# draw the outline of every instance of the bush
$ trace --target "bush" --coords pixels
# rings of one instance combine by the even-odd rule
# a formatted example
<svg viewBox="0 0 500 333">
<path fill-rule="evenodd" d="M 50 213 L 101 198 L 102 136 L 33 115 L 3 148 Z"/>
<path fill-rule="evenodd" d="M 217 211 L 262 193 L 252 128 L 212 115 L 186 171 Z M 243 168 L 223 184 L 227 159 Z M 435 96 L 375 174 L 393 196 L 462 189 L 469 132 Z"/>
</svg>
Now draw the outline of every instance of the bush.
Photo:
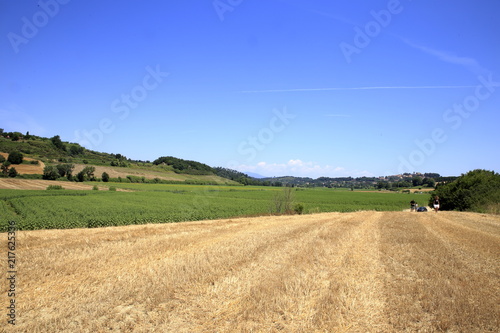
<svg viewBox="0 0 500 333">
<path fill-rule="evenodd" d="M 445 210 L 473 211 L 482 212 L 486 212 L 488 208 L 500 201 L 500 174 L 490 171 L 478 169 L 462 175 L 454 181 L 450 183 L 438 186 L 436 190 L 432 192 L 428 203 L 432 206 L 432 201 L 434 200 L 434 196 L 438 196 L 440 200 L 440 209 Z"/>
<path fill-rule="evenodd" d="M 493 203 L 485 205 L 484 208 L 485 213 L 500 215 L 500 202 L 496 202 L 498 203 Z"/>
<path fill-rule="evenodd" d="M 127 162 L 118 160 L 113 160 L 115 161 L 111 161 L 110 164 L 112 166 L 124 167 L 128 167 L 130 165 Z"/>
<path fill-rule="evenodd" d="M 72 156 L 76 156 L 84 153 L 84 148 L 78 145 L 71 145 L 70 148 L 70 153 Z"/>
<path fill-rule="evenodd" d="M 59 135 L 56 135 L 50 139 L 54 146 L 59 149 L 65 151 L 66 151 L 66 147 L 65 146 L 61 140 Z"/>
<path fill-rule="evenodd" d="M 2 172 L 1 172 L 3 176 L 7 176 L 8 174 L 9 168 L 11 164 L 9 161 L 5 161 L 0 165 L 1 169 Z"/>
<path fill-rule="evenodd" d="M 116 187 L 109 187 L 109 191 L 116 191 Z"/>
<path fill-rule="evenodd" d="M 145 181 L 145 177 L 134 176 L 132 175 L 127 175 L 126 177 L 129 181 L 131 183 L 144 183 Z"/>
<path fill-rule="evenodd" d="M 85 175 L 83 171 L 80 171 L 76 176 L 76 180 L 79 182 L 83 182 L 87 179 L 85 179 Z"/>
<path fill-rule="evenodd" d="M 24 179 L 43 179 L 43 175 L 39 174 L 18 174 L 17 178 L 18 177 Z"/>
<path fill-rule="evenodd" d="M 60 185 L 50 185 L 45 189 L 48 190 L 63 190 L 64 188 Z"/>
<path fill-rule="evenodd" d="M 105 182 L 109 182 L 110 177 L 108 173 L 104 172 L 102 174 L 102 181 Z"/>
<path fill-rule="evenodd" d="M 272 203 L 271 209 L 271 213 L 278 214 L 291 214 L 292 212 L 293 195 L 292 188 L 286 187 L 281 192 L 275 193 Z"/>
<path fill-rule="evenodd" d="M 94 176 L 95 168 L 96 167 L 88 166 L 78 173 L 76 177 L 79 182 L 90 181 L 94 181 L 96 180 Z"/>
<path fill-rule="evenodd" d="M 17 176 L 18 176 L 18 174 L 17 170 L 13 167 L 11 168 L 10 168 L 8 172 L 8 176 L 13 178 Z"/>
<path fill-rule="evenodd" d="M 97 185 L 94 185 L 92 190 L 98 191 L 99 189 Z"/>
<path fill-rule="evenodd" d="M 295 213 L 300 215 L 302 214 L 304 209 L 304 205 L 300 203 L 298 203 L 294 205 L 294 211 Z"/>
<path fill-rule="evenodd" d="M 7 160 L 12 164 L 21 164 L 23 161 L 23 154 L 19 152 L 13 152 L 8 155 L 8 159 Z"/>
</svg>

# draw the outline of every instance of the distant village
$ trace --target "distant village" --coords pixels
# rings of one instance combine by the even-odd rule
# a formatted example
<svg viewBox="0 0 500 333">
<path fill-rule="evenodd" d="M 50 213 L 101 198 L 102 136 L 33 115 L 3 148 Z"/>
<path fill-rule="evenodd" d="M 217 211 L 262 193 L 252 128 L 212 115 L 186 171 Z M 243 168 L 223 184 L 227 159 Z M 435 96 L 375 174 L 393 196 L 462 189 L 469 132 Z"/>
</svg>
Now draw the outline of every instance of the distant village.
<svg viewBox="0 0 500 333">
<path fill-rule="evenodd" d="M 452 181 L 458 177 L 444 177 L 437 173 L 426 173 L 414 172 L 395 175 L 376 177 L 360 177 L 356 178 L 350 177 L 338 177 L 334 178 L 326 177 L 322 177 L 315 179 L 304 177 L 276 177 L 259 179 L 263 182 L 269 182 L 276 186 L 318 187 L 338 188 L 367 189 L 371 188 L 391 190 L 392 189 L 397 190 L 410 187 L 433 188 L 438 184 Z"/>
</svg>

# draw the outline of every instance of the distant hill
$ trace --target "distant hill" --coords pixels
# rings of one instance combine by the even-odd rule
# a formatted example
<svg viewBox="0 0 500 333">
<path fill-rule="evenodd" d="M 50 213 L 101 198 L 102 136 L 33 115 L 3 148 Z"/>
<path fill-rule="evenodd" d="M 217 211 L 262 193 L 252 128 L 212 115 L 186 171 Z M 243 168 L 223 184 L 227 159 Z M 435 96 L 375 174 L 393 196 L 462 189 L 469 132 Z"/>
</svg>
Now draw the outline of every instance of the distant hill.
<svg viewBox="0 0 500 333">
<path fill-rule="evenodd" d="M 268 178 L 268 177 L 255 173 L 249 172 L 246 173 L 249 177 L 257 179 L 261 179 Z"/>
<path fill-rule="evenodd" d="M 291 176 L 277 177 L 272 177 L 259 179 L 259 181 L 275 184 L 279 186 L 317 187 L 343 188 L 362 189 L 378 188 L 379 189 L 393 189 L 397 190 L 401 188 L 418 187 L 433 187 L 440 182 L 451 182 L 458 177 L 443 177 L 436 173 L 415 173 L 413 174 L 407 174 L 377 177 L 360 177 L 356 178 L 350 177 L 320 177 L 315 179 L 307 177 L 295 177 Z"/>
<path fill-rule="evenodd" d="M 323 177 L 316 178 L 287 176 L 281 177 L 265 177 L 252 173 L 245 173 L 221 167 L 212 167 L 199 162 L 185 160 L 169 156 L 158 157 L 154 162 L 130 159 L 121 154 L 104 153 L 87 149 L 76 143 L 62 141 L 58 135 L 48 138 L 17 132 L 5 132 L 0 128 L 0 152 L 9 153 L 16 151 L 23 153 L 27 157 L 41 161 L 44 165 L 53 166 L 60 164 L 73 164 L 75 173 L 80 172 L 87 166 L 94 166 L 95 170 L 94 174 L 98 179 L 104 171 L 114 180 L 143 181 L 147 180 L 181 182 L 189 182 L 213 184 L 234 184 L 272 186 L 331 187 L 340 187 L 356 189 L 375 188 L 396 189 L 415 186 L 433 187 L 436 183 L 452 181 L 458 177 L 443 177 L 436 173 L 418 173 L 379 177 L 339 177 L 335 178 Z"/>
</svg>

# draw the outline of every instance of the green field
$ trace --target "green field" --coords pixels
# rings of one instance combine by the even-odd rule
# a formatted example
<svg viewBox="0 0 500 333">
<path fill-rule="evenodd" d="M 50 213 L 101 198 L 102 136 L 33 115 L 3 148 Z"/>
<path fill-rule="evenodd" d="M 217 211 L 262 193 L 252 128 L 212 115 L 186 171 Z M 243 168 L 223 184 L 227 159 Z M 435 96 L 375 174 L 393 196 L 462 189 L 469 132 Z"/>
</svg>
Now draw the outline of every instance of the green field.
<svg viewBox="0 0 500 333">
<path fill-rule="evenodd" d="M 265 187 L 249 187 L 184 185 L 146 184 L 116 184 L 110 184 L 110 186 L 133 190 L 129 192 L 60 190 L 48 191 L 20 190 L 0 190 L 0 211 L 2 232 L 6 230 L 8 221 L 15 220 L 17 227 L 21 230 L 81 228 L 153 223 L 164 223 L 247 216 L 272 214 L 275 197 L 283 192 L 283 188 Z M 305 214 L 324 212 L 348 212 L 361 210 L 400 211 L 409 207 L 409 201 L 413 199 L 424 205 L 428 199 L 428 194 L 407 194 L 380 192 L 366 192 L 321 188 L 307 189 L 297 188 L 292 190 L 293 202 L 303 204 Z"/>
</svg>

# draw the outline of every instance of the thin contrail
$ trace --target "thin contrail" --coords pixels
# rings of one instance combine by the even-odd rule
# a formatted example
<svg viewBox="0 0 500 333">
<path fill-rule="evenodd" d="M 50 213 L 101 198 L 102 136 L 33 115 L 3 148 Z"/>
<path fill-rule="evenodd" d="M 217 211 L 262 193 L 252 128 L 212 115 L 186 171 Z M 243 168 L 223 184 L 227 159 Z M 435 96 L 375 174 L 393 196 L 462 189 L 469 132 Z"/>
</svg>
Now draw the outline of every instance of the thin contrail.
<svg viewBox="0 0 500 333">
<path fill-rule="evenodd" d="M 426 46 L 416 44 L 409 40 L 395 35 L 397 37 L 401 39 L 404 43 L 413 48 L 417 49 L 442 61 L 447 63 L 461 66 L 468 70 L 476 75 L 485 75 L 492 72 L 491 71 L 481 66 L 477 60 L 471 57 L 462 56 L 458 56 L 449 52 L 431 48 Z"/>
<path fill-rule="evenodd" d="M 478 85 L 460 85 L 458 86 L 385 86 L 363 87 L 344 87 L 322 88 L 307 88 L 285 89 L 259 90 L 249 90 L 239 91 L 239 93 L 263 93 L 286 92 L 297 92 L 320 91 L 335 91 L 358 90 L 378 90 L 401 89 L 445 89 L 468 88 L 474 88 Z"/>
</svg>

